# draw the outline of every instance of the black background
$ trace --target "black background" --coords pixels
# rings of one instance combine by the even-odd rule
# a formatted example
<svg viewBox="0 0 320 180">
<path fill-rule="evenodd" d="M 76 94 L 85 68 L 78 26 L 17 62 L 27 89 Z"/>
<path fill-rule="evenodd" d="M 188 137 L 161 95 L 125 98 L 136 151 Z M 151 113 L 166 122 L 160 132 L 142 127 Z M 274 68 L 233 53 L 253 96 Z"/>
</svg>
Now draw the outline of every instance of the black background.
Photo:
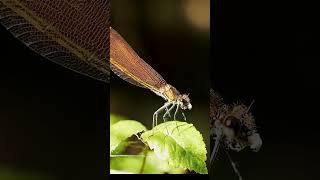
<svg viewBox="0 0 320 180">
<path fill-rule="evenodd" d="M 78 74 L 45 59 L 38 55 L 12 36 L 6 29 L 0 26 L 0 132 L 0 171 L 16 178 L 23 177 L 22 179 L 54 179 L 106 179 L 108 162 L 106 154 L 108 146 L 108 135 L 109 103 L 109 85 Z"/>
<path fill-rule="evenodd" d="M 296 4 L 294 13 L 288 10 L 293 8 L 291 3 L 282 6 L 279 2 L 275 3 L 267 1 L 214 1 L 214 7 L 211 11 L 213 15 L 212 28 L 212 47 L 213 51 L 212 72 L 212 85 L 215 90 L 221 93 L 226 101 L 230 103 L 239 100 L 249 105 L 251 101 L 255 100 L 252 111 L 258 124 L 263 143 L 262 150 L 258 153 L 247 151 L 233 154 L 234 159 L 238 164 L 244 179 L 250 180 L 277 179 L 319 179 L 318 167 L 320 146 L 319 135 L 319 74 L 319 52 L 318 37 L 319 31 L 316 27 L 316 13 L 312 5 Z M 225 155 L 219 154 L 217 166 L 213 174 L 213 179 L 237 179 Z"/>
</svg>

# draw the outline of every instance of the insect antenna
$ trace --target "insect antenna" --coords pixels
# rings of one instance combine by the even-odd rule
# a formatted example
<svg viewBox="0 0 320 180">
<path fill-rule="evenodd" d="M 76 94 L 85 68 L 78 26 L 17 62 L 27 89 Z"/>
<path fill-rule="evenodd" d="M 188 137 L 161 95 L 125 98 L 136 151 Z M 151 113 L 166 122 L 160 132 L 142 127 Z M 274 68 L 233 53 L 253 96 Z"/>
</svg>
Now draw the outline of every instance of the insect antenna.
<svg viewBox="0 0 320 180">
<path fill-rule="evenodd" d="M 231 156 L 226 148 L 224 148 L 226 154 L 230 162 L 235 173 L 238 177 L 239 180 L 243 180 L 240 172 L 237 167 L 237 164 L 232 160 Z"/>
<path fill-rule="evenodd" d="M 248 108 L 246 113 L 248 113 L 255 101 L 254 99 L 253 99 Z"/>
</svg>

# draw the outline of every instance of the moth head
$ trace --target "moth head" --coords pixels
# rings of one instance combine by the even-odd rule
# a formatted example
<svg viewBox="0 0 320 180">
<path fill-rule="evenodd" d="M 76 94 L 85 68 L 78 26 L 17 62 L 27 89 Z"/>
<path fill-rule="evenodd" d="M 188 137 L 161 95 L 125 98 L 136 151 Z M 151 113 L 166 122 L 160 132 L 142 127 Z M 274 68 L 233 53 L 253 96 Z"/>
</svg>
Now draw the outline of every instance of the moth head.
<svg viewBox="0 0 320 180">
<path fill-rule="evenodd" d="M 240 104 L 241 105 L 234 105 L 222 120 L 222 130 L 225 137 L 225 143 L 227 147 L 233 150 L 239 151 L 249 146 L 253 151 L 258 152 L 262 144 L 262 141 L 260 136 L 257 131 L 256 124 L 254 118 L 250 112 L 248 107 L 244 105 Z"/>
</svg>

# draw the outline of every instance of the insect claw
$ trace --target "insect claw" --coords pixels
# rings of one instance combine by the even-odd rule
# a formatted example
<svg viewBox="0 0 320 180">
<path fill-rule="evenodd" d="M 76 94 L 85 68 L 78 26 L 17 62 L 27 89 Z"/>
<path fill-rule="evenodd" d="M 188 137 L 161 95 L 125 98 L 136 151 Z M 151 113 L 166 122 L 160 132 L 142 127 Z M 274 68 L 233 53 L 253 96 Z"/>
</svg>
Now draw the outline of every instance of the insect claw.
<svg viewBox="0 0 320 180">
<path fill-rule="evenodd" d="M 185 115 L 183 111 L 181 109 L 181 112 L 183 116 L 184 121 L 186 121 L 187 120 Z"/>
</svg>

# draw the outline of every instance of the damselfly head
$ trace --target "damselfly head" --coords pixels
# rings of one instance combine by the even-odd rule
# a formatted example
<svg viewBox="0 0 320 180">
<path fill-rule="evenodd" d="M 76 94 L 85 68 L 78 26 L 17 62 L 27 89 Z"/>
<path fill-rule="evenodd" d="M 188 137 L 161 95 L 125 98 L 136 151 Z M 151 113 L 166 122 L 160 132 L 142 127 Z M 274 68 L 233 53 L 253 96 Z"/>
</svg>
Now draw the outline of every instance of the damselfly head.
<svg viewBox="0 0 320 180">
<path fill-rule="evenodd" d="M 181 96 L 180 94 L 179 100 L 181 103 L 181 109 L 185 110 L 187 109 L 191 110 L 192 108 L 191 101 L 188 95 L 186 94 L 182 94 Z"/>
</svg>

